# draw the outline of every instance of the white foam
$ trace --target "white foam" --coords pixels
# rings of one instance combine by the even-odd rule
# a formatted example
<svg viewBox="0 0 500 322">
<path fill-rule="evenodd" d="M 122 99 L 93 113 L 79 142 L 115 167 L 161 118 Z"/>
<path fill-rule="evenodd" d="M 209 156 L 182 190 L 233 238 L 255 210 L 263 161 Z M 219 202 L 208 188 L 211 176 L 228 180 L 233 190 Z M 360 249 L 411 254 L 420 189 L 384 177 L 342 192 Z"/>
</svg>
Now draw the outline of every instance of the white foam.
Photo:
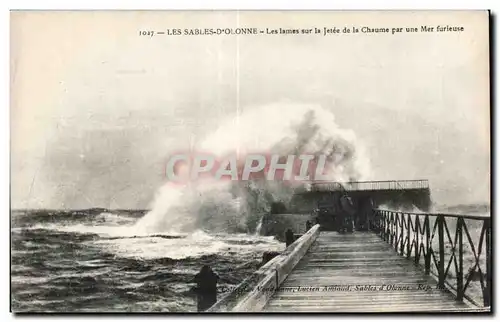
<svg viewBox="0 0 500 322">
<path fill-rule="evenodd" d="M 96 223 L 85 224 L 81 223 L 77 224 L 62 223 L 58 224 L 38 224 L 31 227 L 26 227 L 21 229 L 45 229 L 59 232 L 97 234 L 103 238 L 98 240 L 85 242 L 89 245 L 100 248 L 104 251 L 120 257 L 146 259 L 169 258 L 178 260 L 191 257 L 195 258 L 205 255 L 232 253 L 245 254 L 256 253 L 268 250 L 279 250 L 283 249 L 283 244 L 277 241 L 271 236 L 262 236 L 243 234 L 222 234 L 212 235 L 200 229 L 188 234 L 170 231 L 147 233 L 143 231 L 138 231 L 133 223 L 126 226 L 115 226 L 99 225 L 99 217 Z M 124 217 L 114 214 L 102 214 L 108 219 L 112 219 L 116 222 L 122 222 Z"/>
<path fill-rule="evenodd" d="M 352 179 L 367 179 L 369 175 L 369 161 L 352 131 L 338 128 L 333 113 L 319 106 L 287 103 L 269 105 L 246 109 L 240 114 L 221 122 L 220 127 L 193 148 L 206 151 L 218 158 L 223 158 L 228 154 L 244 155 L 250 153 L 268 153 L 284 155 L 300 153 L 317 153 L 329 156 L 328 169 L 331 180 L 348 181 Z M 189 232 L 199 228 L 237 231 L 246 225 L 245 216 L 253 215 L 260 210 L 269 208 L 269 198 L 251 199 L 257 194 L 249 194 L 243 189 L 234 189 L 228 181 L 218 182 L 207 180 L 201 183 L 190 183 L 184 186 L 176 185 L 169 182 L 159 189 L 151 210 L 135 226 L 145 233 L 164 230 Z M 290 191 L 277 184 L 267 183 L 262 189 L 275 200 L 288 196 Z"/>
<path fill-rule="evenodd" d="M 271 237 L 256 238 L 251 235 L 241 235 L 211 236 L 201 231 L 197 231 L 183 238 L 173 239 L 157 237 L 137 238 L 129 238 L 102 240 L 91 242 L 92 244 L 102 248 L 104 251 L 109 252 L 121 257 L 147 259 L 168 258 L 178 260 L 191 257 L 194 258 L 208 255 L 230 253 L 232 252 L 240 254 L 255 253 L 267 250 L 283 250 L 283 244 L 276 241 Z M 260 243 L 240 244 L 232 244 L 236 241 L 260 241 Z"/>
<path fill-rule="evenodd" d="M 20 230 L 26 229 L 30 230 L 43 229 L 61 232 L 85 234 L 96 234 L 102 237 L 124 237 L 147 236 L 155 234 L 159 234 L 173 236 L 186 236 L 186 234 L 173 231 L 167 231 L 151 233 L 147 233 L 143 231 L 138 230 L 133 224 L 120 226 L 116 225 L 110 226 L 105 225 L 79 224 L 69 224 L 62 223 L 58 224 L 37 224 L 30 227 L 16 228 Z"/>
</svg>

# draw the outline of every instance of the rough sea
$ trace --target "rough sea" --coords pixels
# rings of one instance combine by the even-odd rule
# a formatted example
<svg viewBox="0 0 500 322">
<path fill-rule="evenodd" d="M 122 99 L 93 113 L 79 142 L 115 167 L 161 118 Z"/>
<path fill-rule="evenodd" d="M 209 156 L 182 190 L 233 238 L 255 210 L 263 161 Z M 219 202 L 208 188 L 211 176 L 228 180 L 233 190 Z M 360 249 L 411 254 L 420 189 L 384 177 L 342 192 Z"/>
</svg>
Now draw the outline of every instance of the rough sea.
<svg viewBox="0 0 500 322">
<path fill-rule="evenodd" d="M 222 291 L 238 284 L 259 266 L 264 252 L 284 250 L 285 245 L 272 237 L 244 234 L 209 234 L 200 230 L 189 234 L 164 234 L 134 235 L 133 228 L 138 219 L 144 216 L 144 211 L 107 211 L 94 209 L 81 211 L 12 211 L 11 244 L 11 303 L 13 312 L 196 312 L 196 295 L 193 290 L 192 278 L 205 265 L 210 265 L 220 277 L 219 287 Z M 219 292 L 218 299 L 224 294 Z"/>
</svg>

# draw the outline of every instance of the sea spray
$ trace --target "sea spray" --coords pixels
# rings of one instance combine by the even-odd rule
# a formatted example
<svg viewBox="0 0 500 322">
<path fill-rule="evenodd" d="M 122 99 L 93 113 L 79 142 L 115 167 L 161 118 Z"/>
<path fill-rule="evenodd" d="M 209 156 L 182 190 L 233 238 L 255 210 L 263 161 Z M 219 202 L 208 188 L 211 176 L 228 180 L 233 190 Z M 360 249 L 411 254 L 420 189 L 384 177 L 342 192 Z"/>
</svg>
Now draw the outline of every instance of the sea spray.
<svg viewBox="0 0 500 322">
<path fill-rule="evenodd" d="M 275 104 L 246 109 L 243 113 L 227 119 L 211 134 L 204 140 L 194 146 L 193 150 L 204 151 L 219 157 L 230 154 L 234 154 L 243 156 L 258 151 L 262 153 L 277 154 L 282 156 L 304 154 L 325 155 L 328 179 L 338 181 L 362 180 L 369 178 L 369 161 L 352 131 L 339 128 L 336 124 L 333 113 L 319 106 L 298 104 Z M 223 181 L 206 178 L 201 180 L 179 184 L 168 181 L 159 189 L 151 211 L 138 221 L 135 227 L 136 231 L 153 232 L 157 231 L 188 232 L 199 229 L 215 232 L 244 232 L 255 231 L 262 214 L 269 211 L 272 203 L 278 201 L 288 203 L 296 186 L 277 181 L 256 180 L 243 182 Z"/>
<path fill-rule="evenodd" d="M 255 235 L 260 235 L 263 223 L 263 217 L 261 217 L 261 219 L 259 221 L 255 230 Z"/>
</svg>

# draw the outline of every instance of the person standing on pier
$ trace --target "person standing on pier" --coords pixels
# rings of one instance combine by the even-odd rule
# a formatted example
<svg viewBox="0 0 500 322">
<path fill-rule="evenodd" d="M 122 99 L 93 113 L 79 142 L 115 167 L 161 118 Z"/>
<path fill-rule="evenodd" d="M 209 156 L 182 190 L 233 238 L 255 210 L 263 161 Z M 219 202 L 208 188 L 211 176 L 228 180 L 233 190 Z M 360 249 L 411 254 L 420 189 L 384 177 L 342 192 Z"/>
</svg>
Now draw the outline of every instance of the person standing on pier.
<svg viewBox="0 0 500 322">
<path fill-rule="evenodd" d="M 287 247 L 292 244 L 295 240 L 295 237 L 293 232 L 290 228 L 286 230 L 285 235 L 286 247 Z"/>
<path fill-rule="evenodd" d="M 308 219 L 306 222 L 306 232 L 310 230 L 312 226 L 312 224 Z"/>
<path fill-rule="evenodd" d="M 345 194 L 340 198 L 341 212 L 341 231 L 353 232 L 353 219 L 356 212 L 355 206 L 351 198 L 346 194 Z"/>
</svg>

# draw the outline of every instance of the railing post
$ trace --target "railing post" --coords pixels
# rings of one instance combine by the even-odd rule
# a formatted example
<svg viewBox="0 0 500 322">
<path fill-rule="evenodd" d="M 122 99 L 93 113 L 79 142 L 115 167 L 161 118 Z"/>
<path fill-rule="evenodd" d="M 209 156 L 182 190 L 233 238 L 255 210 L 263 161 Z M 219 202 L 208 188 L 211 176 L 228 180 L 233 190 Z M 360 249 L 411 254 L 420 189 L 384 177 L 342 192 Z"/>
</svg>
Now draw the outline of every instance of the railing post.
<svg viewBox="0 0 500 322">
<path fill-rule="evenodd" d="M 384 211 L 384 222 L 385 226 L 384 231 L 385 236 L 384 239 L 386 242 L 389 242 L 389 216 L 387 211 Z"/>
<path fill-rule="evenodd" d="M 395 213 L 391 212 L 389 228 L 390 228 L 389 235 L 390 233 L 390 244 L 393 245 L 394 241 L 394 227 L 393 229 L 394 221 L 394 214 Z"/>
<path fill-rule="evenodd" d="M 388 237 L 390 235 L 388 234 L 389 220 L 389 216 L 387 211 L 384 211 L 384 239 L 387 243 L 389 239 Z"/>
<path fill-rule="evenodd" d="M 400 254 L 403 255 L 404 255 L 404 215 L 406 214 L 402 213 L 401 214 L 400 222 L 401 224 L 401 229 L 400 246 Z"/>
<path fill-rule="evenodd" d="M 374 212 L 372 208 L 370 208 L 370 210 L 367 216 L 367 222 L 368 228 L 367 226 L 368 231 L 374 231 Z"/>
<path fill-rule="evenodd" d="M 373 223 L 372 225 L 373 219 L 373 210 L 371 207 L 370 210 L 366 217 L 367 221 L 367 230 L 370 231 L 374 231 L 373 228 Z"/>
<path fill-rule="evenodd" d="M 439 253 L 438 274 L 438 286 L 441 288 L 445 287 L 444 286 L 445 279 L 444 272 L 444 251 L 445 247 L 444 242 L 444 220 L 445 220 L 444 216 L 439 216 L 437 217 L 438 223 L 438 229 L 439 249 Z"/>
<path fill-rule="evenodd" d="M 491 266 L 491 221 L 488 217 L 484 223 L 486 231 L 485 232 L 485 245 L 486 249 L 485 253 L 486 257 L 486 276 L 485 281 L 486 279 L 485 289 L 483 295 L 483 302 L 485 307 L 491 306 L 491 273 L 492 275 Z"/>
<path fill-rule="evenodd" d="M 407 243 L 407 253 L 406 257 L 409 258 L 411 257 L 411 239 L 410 235 L 411 227 L 411 219 L 410 214 L 407 214 L 407 237 L 406 235 Z"/>
<path fill-rule="evenodd" d="M 430 251 L 431 247 L 430 242 L 430 220 L 429 215 L 426 215 L 425 218 L 425 224 L 424 222 L 425 227 L 426 241 L 426 245 L 425 250 L 426 248 L 425 259 L 425 274 L 428 275 L 430 274 L 431 257 L 431 253 Z"/>
<path fill-rule="evenodd" d="M 463 285 L 463 234 L 462 234 L 464 222 L 463 218 L 458 218 L 457 221 L 457 227 L 456 234 L 458 234 L 458 256 L 459 254 L 458 261 L 459 259 L 458 268 L 458 272 L 456 272 L 457 284 L 457 300 L 462 302 L 464 294 Z"/>
<path fill-rule="evenodd" d="M 383 240 L 385 240 L 385 220 L 384 211 L 379 211 L 379 215 L 380 229 L 380 235 Z"/>
<path fill-rule="evenodd" d="M 395 239 L 394 246 L 396 253 L 398 250 L 398 244 L 399 246 L 398 240 L 398 236 L 399 228 L 398 230 L 399 220 L 399 213 L 396 213 L 395 216 L 395 225 L 394 223 L 395 229 Z"/>
<path fill-rule="evenodd" d="M 415 254 L 414 263 L 417 265 L 419 262 L 419 232 L 420 228 L 419 215 L 416 215 L 415 220 L 415 233 L 414 237 L 415 241 Z"/>
</svg>

